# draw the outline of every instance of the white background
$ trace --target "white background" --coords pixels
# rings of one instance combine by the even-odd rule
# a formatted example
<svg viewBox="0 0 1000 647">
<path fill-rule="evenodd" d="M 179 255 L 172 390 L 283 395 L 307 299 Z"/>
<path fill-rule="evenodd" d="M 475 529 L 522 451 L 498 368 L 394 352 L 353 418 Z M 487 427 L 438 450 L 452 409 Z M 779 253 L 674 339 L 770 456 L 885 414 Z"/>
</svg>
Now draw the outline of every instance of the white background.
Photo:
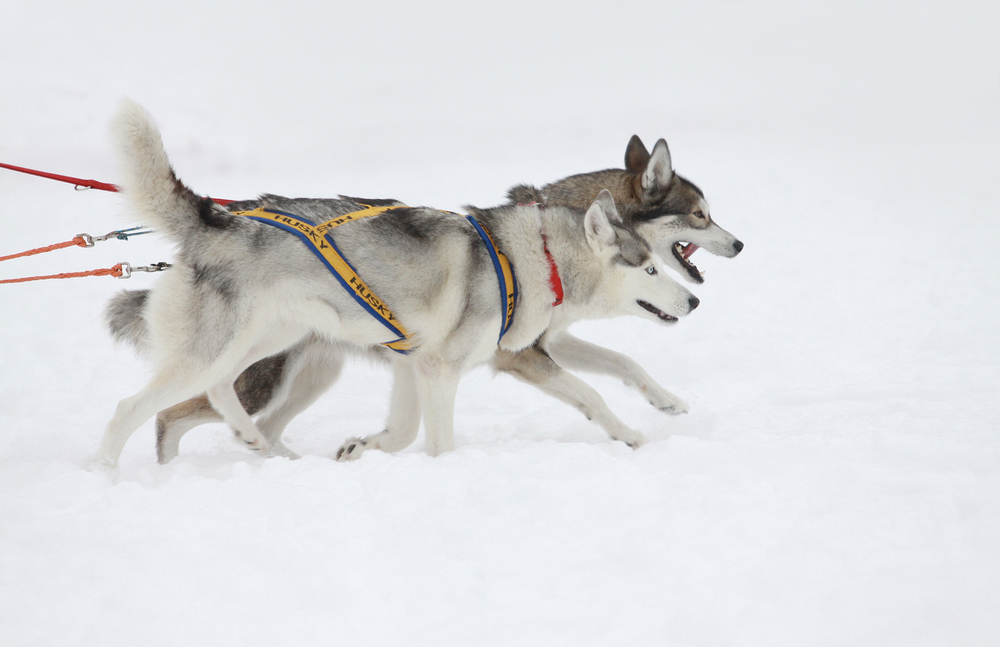
<svg viewBox="0 0 1000 647">
<path fill-rule="evenodd" d="M 670 329 L 632 318 L 581 323 L 574 333 L 631 355 L 692 407 L 688 416 L 668 418 L 614 380 L 585 375 L 622 419 L 652 439 L 637 452 L 610 440 L 576 411 L 516 381 L 478 368 L 462 382 L 456 414 L 457 451 L 433 460 L 424 454 L 422 437 L 406 451 L 341 465 L 329 459 L 344 438 L 381 430 L 390 375 L 362 363 L 352 364 L 332 391 L 290 425 L 285 439 L 304 459 L 262 459 L 240 448 L 218 424 L 190 432 L 173 464 L 156 465 L 151 422 L 131 437 L 116 476 L 86 469 L 117 401 L 141 388 L 149 367 L 111 342 L 101 322 L 103 304 L 117 289 L 154 286 L 155 275 L 0 285 L 0 642 L 11 645 L 789 645 L 996 645 L 1000 639 L 999 253 L 1000 11 L 994 2 L 791 1 L 438 3 L 171 2 L 6 0 L 0 7 L 0 161 L 110 182 L 117 176 L 105 126 L 124 95 L 141 102 L 156 118 L 177 171 L 195 190 L 218 197 L 354 195 L 388 197 L 448 209 L 500 203 L 508 186 L 620 165 L 629 136 L 669 140 L 676 169 L 706 191 L 714 218 L 747 244 L 736 260 L 698 252 L 693 260 L 708 273 L 699 310 Z M 0 255 L 135 224 L 118 196 L 0 170 Z M 169 247 L 151 236 L 2 263 L 0 278 L 170 260 Z"/>
</svg>

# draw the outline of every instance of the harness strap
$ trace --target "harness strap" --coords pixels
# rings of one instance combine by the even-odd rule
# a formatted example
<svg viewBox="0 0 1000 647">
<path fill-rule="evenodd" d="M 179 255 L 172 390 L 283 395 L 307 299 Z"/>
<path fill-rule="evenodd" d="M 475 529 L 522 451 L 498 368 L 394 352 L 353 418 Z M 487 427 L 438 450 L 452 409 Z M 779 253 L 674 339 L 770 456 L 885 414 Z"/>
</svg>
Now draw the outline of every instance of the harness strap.
<svg viewBox="0 0 1000 647">
<path fill-rule="evenodd" d="M 239 211 L 232 214 L 242 216 L 280 228 L 299 237 L 364 309 L 399 338 L 381 344 L 400 353 L 405 354 L 414 349 L 410 334 L 385 304 L 370 289 L 359 276 L 351 264 L 344 258 L 330 234 L 331 230 L 341 225 L 381 214 L 393 209 L 408 208 L 403 205 L 375 207 L 364 205 L 365 209 L 340 216 L 317 225 L 307 222 L 290 213 L 262 207 L 249 211 Z M 498 342 L 511 327 L 518 293 L 515 275 L 507 257 L 498 250 L 489 231 L 471 215 L 466 217 L 485 243 L 494 266 L 500 288 L 501 306 L 504 316 Z"/>
<path fill-rule="evenodd" d="M 324 235 L 330 230 L 343 224 L 378 215 L 390 210 L 402 208 L 408 208 L 403 205 L 389 206 L 381 206 L 377 207 L 364 205 L 368 208 L 363 210 L 343 215 L 315 226 L 315 230 Z"/>
<path fill-rule="evenodd" d="M 472 224 L 485 243 L 495 269 L 500 287 L 501 305 L 502 310 L 505 314 L 497 344 L 509 329 L 512 323 L 517 296 L 517 286 L 513 271 L 506 256 L 498 250 L 489 231 L 470 215 L 465 218 Z"/>
<path fill-rule="evenodd" d="M 386 327 L 397 339 L 381 344 L 399 353 L 406 354 L 414 348 L 408 332 L 391 310 L 377 297 L 358 275 L 355 269 L 342 255 L 328 232 L 341 224 L 380 214 L 390 209 L 403 208 L 399 205 L 391 207 L 372 207 L 316 225 L 304 221 L 292 214 L 272 209 L 258 208 L 251 211 L 234 212 L 234 215 L 241 215 L 279 228 L 298 236 L 337 278 L 342 285 L 364 309 Z"/>
</svg>

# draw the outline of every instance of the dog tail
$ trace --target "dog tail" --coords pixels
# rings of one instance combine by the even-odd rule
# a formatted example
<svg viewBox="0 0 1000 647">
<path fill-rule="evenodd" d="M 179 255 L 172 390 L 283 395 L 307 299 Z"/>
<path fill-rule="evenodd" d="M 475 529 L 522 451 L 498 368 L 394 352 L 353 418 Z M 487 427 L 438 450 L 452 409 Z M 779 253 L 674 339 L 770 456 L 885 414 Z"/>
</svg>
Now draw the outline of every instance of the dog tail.
<svg viewBox="0 0 1000 647">
<path fill-rule="evenodd" d="M 148 328 L 144 315 L 149 294 L 149 290 L 123 290 L 112 297 L 105 309 L 105 321 L 112 336 L 116 342 L 125 343 L 132 346 L 140 355 L 144 355 L 148 346 Z"/>
<path fill-rule="evenodd" d="M 144 219 L 144 223 L 155 228 L 175 242 L 183 244 L 188 234 L 209 229 L 224 229 L 238 225 L 239 219 L 207 198 L 200 197 L 183 184 L 174 173 L 163 145 L 159 131 L 146 111 L 136 103 L 126 99 L 111 123 L 112 136 L 117 149 L 122 176 L 120 188 L 137 214 Z"/>
</svg>

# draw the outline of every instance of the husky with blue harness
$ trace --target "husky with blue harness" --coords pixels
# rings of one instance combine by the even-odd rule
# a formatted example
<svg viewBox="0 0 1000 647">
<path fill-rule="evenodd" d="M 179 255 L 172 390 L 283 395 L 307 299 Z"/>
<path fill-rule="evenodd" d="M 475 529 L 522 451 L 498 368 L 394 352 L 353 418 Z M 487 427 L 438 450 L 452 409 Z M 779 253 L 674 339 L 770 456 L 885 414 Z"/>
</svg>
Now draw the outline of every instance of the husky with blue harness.
<svg viewBox="0 0 1000 647">
<path fill-rule="evenodd" d="M 174 266 L 149 294 L 144 312 L 147 355 L 154 361 L 154 375 L 140 392 L 120 402 L 102 438 L 96 464 L 113 467 L 130 435 L 155 413 L 203 393 L 247 447 L 264 450 L 269 444 L 240 402 L 233 383 L 248 366 L 314 337 L 361 350 L 379 345 L 392 353 L 395 377 L 394 398 L 407 399 L 424 421 L 427 451 L 433 456 L 454 447 L 453 403 L 461 374 L 502 352 L 517 352 L 528 347 L 547 330 L 558 307 L 566 317 L 593 318 L 632 314 L 664 322 L 689 313 L 698 303 L 689 292 L 667 276 L 662 261 L 643 240 L 621 225 L 611 194 L 602 193 L 585 214 L 568 209 L 513 206 L 475 212 L 471 218 L 426 208 L 396 207 L 372 214 L 376 206 L 341 200 L 262 199 L 257 207 L 235 213 L 193 193 L 175 177 L 156 127 L 141 106 L 126 101 L 112 125 L 122 165 L 121 187 L 137 217 L 177 244 Z"/>
</svg>

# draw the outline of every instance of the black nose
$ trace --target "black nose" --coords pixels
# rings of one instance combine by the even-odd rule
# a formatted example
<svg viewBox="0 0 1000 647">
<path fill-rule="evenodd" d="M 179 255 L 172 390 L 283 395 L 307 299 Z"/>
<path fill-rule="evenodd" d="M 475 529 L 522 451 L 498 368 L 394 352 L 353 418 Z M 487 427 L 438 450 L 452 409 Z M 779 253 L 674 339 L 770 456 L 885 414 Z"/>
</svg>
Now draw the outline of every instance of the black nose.
<svg viewBox="0 0 1000 647">
<path fill-rule="evenodd" d="M 737 240 L 733 245 L 735 249 L 737 254 L 739 253 L 743 250 L 744 246 L 744 245 L 741 241 Z"/>
<path fill-rule="evenodd" d="M 691 296 L 689 299 L 689 312 L 692 311 L 698 307 L 701 301 L 695 296 Z"/>
</svg>

